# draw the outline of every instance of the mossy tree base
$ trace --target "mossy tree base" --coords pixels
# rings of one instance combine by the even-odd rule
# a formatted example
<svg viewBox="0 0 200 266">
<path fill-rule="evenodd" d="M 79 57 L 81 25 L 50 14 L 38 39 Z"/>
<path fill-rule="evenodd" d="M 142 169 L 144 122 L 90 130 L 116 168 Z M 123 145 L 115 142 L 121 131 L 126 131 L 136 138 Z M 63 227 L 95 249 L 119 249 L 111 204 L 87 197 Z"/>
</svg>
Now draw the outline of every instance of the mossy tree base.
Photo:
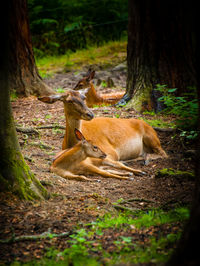
<svg viewBox="0 0 200 266">
<path fill-rule="evenodd" d="M 153 105 L 151 101 L 152 89 L 152 87 L 144 87 L 142 88 L 137 90 L 132 98 L 128 103 L 126 106 L 126 108 L 133 108 L 137 111 L 139 112 L 146 111 L 152 111 L 153 109 Z"/>
<path fill-rule="evenodd" d="M 11 157 L 12 158 L 6 159 L 6 157 L 3 161 L 4 166 L 0 171 L 0 191 L 8 191 L 14 194 L 20 198 L 21 199 L 27 200 L 40 199 L 47 199 L 48 197 L 48 193 L 46 190 L 30 171 L 29 167 L 26 164 L 21 153 L 16 151 Z"/>
</svg>

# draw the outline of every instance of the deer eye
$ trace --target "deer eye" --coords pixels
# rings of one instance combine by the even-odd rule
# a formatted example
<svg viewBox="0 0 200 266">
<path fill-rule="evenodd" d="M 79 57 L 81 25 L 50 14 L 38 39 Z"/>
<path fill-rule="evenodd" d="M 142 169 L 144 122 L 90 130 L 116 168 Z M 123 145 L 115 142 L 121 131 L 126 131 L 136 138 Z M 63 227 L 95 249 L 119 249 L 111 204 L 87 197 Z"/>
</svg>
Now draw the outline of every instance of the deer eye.
<svg viewBox="0 0 200 266">
<path fill-rule="evenodd" d="M 93 146 L 93 150 L 96 151 L 98 151 L 98 147 L 97 146 Z"/>
</svg>

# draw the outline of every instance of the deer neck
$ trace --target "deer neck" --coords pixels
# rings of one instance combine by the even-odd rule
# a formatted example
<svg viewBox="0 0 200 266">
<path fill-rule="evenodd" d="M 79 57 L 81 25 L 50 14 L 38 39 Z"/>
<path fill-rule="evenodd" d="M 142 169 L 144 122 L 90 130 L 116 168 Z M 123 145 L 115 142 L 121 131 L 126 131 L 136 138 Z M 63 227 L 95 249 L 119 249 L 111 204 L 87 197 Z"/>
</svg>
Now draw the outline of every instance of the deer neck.
<svg viewBox="0 0 200 266">
<path fill-rule="evenodd" d="M 82 145 L 80 142 L 74 146 L 72 150 L 72 154 L 70 156 L 71 164 L 76 163 L 78 163 L 86 159 L 87 157 L 87 156 L 82 147 Z"/>
<path fill-rule="evenodd" d="M 68 165 L 73 167 L 74 166 L 78 166 L 76 165 L 87 158 L 87 156 L 85 152 L 82 147 L 82 143 L 78 142 L 80 143 L 78 143 L 74 146 L 73 147 L 73 148 L 68 150 L 67 153 L 67 157 L 66 155 Z"/>
<path fill-rule="evenodd" d="M 78 141 L 75 136 L 75 135 L 74 131 L 76 127 L 76 129 L 80 129 L 81 124 L 81 120 L 75 119 L 74 119 L 72 115 L 69 115 L 66 109 L 65 107 L 65 115 L 66 123 L 65 134 L 62 146 L 62 149 L 65 149 L 73 147 L 74 145 L 78 143 Z"/>
<path fill-rule="evenodd" d="M 92 82 L 90 82 L 90 88 L 87 93 L 86 96 L 86 100 L 88 107 L 92 107 L 95 104 L 97 104 L 102 102 L 102 98 L 100 96 L 96 91 Z"/>
<path fill-rule="evenodd" d="M 73 145 L 73 148 L 62 151 L 55 159 L 55 160 L 53 163 L 54 167 L 63 167 L 69 169 L 77 166 L 79 163 L 87 158 L 87 156 L 85 152 L 82 147 L 82 143 L 78 142 L 74 147 Z"/>
</svg>

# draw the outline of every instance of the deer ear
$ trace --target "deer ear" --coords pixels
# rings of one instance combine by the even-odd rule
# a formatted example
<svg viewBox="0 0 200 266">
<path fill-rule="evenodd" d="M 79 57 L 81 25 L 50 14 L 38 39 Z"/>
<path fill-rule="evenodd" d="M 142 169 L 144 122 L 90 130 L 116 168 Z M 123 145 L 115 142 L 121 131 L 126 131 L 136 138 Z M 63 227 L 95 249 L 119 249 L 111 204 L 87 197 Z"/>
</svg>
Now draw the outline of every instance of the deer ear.
<svg viewBox="0 0 200 266">
<path fill-rule="evenodd" d="M 74 130 L 76 138 L 80 141 L 86 140 L 85 139 L 83 135 L 79 130 L 75 128 L 75 130 Z"/>
<path fill-rule="evenodd" d="M 92 80 L 93 79 L 95 75 L 95 71 L 91 71 L 90 74 L 90 80 Z"/>
<path fill-rule="evenodd" d="M 38 97 L 38 100 L 42 101 L 42 102 L 51 104 L 61 99 L 61 95 L 58 95 L 54 94 L 56 95 L 51 95 Z"/>
<path fill-rule="evenodd" d="M 72 100 L 72 94 L 70 94 L 74 91 L 72 90 L 67 90 L 64 94 L 60 95 L 60 100 L 64 102 L 64 101 L 67 102 Z"/>
<path fill-rule="evenodd" d="M 91 81 L 93 79 L 95 75 L 95 71 L 91 71 L 87 74 L 86 79 L 87 81 Z"/>
<path fill-rule="evenodd" d="M 92 71 L 92 70 L 93 69 L 89 68 L 87 73 L 86 73 L 85 77 L 88 77 Z"/>
</svg>

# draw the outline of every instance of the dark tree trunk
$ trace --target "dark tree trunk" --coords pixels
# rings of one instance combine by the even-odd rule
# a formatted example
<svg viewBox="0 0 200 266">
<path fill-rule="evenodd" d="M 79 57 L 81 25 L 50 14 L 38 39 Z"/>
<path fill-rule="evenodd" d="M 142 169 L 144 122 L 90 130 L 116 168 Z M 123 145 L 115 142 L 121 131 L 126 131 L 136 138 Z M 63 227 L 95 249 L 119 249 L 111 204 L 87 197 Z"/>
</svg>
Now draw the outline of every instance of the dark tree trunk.
<svg viewBox="0 0 200 266">
<path fill-rule="evenodd" d="M 10 43 L 9 47 L 10 51 L 9 66 L 9 86 L 12 90 L 16 90 L 17 94 L 27 96 L 32 94 L 39 95 L 50 94 L 54 93 L 42 80 L 38 73 L 37 66 L 36 68 L 33 52 L 29 26 L 27 8 L 27 0 L 19 0 L 21 1 L 9 0 L 10 14 L 10 26 L 9 33 Z"/>
<path fill-rule="evenodd" d="M 196 39 L 196 43 L 198 48 L 195 55 L 195 64 L 196 72 L 198 97 L 199 109 L 199 113 L 198 130 L 199 134 L 196 145 L 196 164 L 195 170 L 196 182 L 194 198 L 193 202 L 189 221 L 184 230 L 181 238 L 178 244 L 178 246 L 173 255 L 167 264 L 169 266 L 196 266 L 200 265 L 200 255 L 199 251 L 200 251 L 199 245 L 200 233 L 200 35 L 198 34 Z M 193 19 L 196 23 L 195 22 L 195 27 L 197 34 L 199 31 L 199 25 L 197 17 L 198 8 L 196 8 L 196 12 Z"/>
<path fill-rule="evenodd" d="M 157 105 L 157 98 L 160 96 L 153 90 L 156 84 L 165 84 L 170 88 L 178 88 L 178 93 L 185 91 L 187 87 L 196 85 L 196 80 L 194 70 L 194 34 L 191 30 L 193 21 L 193 2 L 179 1 L 169 1 L 129 0 L 129 12 L 128 35 L 127 60 L 128 70 L 126 96 L 128 99 L 133 98 L 131 102 L 140 111 L 143 105 L 150 109 L 153 107 L 158 110 L 161 107 Z"/>
<path fill-rule="evenodd" d="M 1 36 L 0 59 L 0 191 L 3 192 L 8 191 L 15 194 L 19 197 L 23 199 L 27 199 L 42 198 L 47 197 L 47 192 L 37 179 L 30 172 L 29 168 L 26 164 L 21 153 L 14 125 L 14 122 L 11 109 L 9 93 L 8 70 L 8 61 L 10 57 L 10 54 L 8 50 L 9 45 L 8 28 L 9 20 L 7 15 L 4 19 L 0 18 L 1 25 L 4 25 L 4 29 L 2 26 L 0 32 Z M 8 4 L 7 7 L 4 3 L 4 7 L 5 15 L 8 10 Z"/>
<path fill-rule="evenodd" d="M 197 147 L 196 170 L 196 188 L 195 193 L 190 219 L 188 223 L 185 227 L 182 237 L 179 243 L 178 242 L 178 246 L 173 255 L 167 264 L 167 266 L 199 266 L 200 264 L 199 244 L 200 234 L 200 135 L 199 137 Z M 200 131 L 200 126 L 199 129 Z"/>
</svg>

